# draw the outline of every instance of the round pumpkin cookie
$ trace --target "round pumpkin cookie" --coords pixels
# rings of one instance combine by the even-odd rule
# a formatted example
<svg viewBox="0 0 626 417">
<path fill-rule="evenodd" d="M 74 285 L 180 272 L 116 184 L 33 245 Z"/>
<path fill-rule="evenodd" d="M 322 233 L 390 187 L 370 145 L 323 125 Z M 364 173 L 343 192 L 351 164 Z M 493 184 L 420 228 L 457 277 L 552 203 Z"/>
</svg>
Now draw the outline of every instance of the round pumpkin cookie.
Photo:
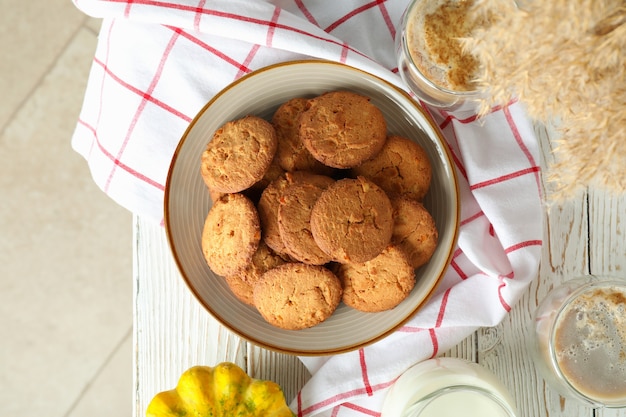
<svg viewBox="0 0 626 417">
<path fill-rule="evenodd" d="M 393 135 L 388 137 L 381 151 L 371 159 L 352 169 L 352 174 L 364 176 L 378 185 L 390 195 L 404 195 L 421 201 L 429 189 L 432 173 L 431 164 L 425 151 L 420 145 L 405 137 Z"/>
<path fill-rule="evenodd" d="M 254 292 L 254 302 L 261 315 L 268 323 L 284 329 L 295 330 L 313 327 L 330 317 L 340 302 L 342 295 L 342 289 L 340 281 L 334 274 L 324 267 L 299 263 L 286 263 L 266 272 L 261 280 L 256 286 Z"/>
<path fill-rule="evenodd" d="M 409 264 L 402 250 L 394 245 L 390 245 L 372 260 L 358 264 L 342 264 L 337 267 L 336 273 L 342 283 L 344 292 L 342 300 L 347 305 L 357 310 L 365 312 L 378 312 L 392 309 L 402 302 L 410 293 L 415 284 L 414 270 Z"/>
<path fill-rule="evenodd" d="M 227 193 L 234 193 L 243 191 L 262 179 L 270 165 L 275 154 L 277 145 L 276 133 L 273 126 L 262 118 L 254 116 L 246 116 L 246 117 L 226 123 L 216 131 L 201 157 L 201 174 L 204 181 L 209 188 L 215 191 Z"/>
<path fill-rule="evenodd" d="M 327 166 L 316 160 L 306 148 L 301 140 L 299 131 L 300 125 L 300 117 L 302 113 L 306 108 L 308 101 L 306 98 L 293 98 L 284 103 L 277 109 L 272 118 L 272 123 L 276 131 L 278 141 L 275 159 L 280 167 L 286 171 L 290 172 L 297 171 L 309 171 L 325 175 L 332 175 L 333 169 Z"/>
<path fill-rule="evenodd" d="M 253 203 L 241 193 L 226 194 L 214 203 L 206 217 L 201 238 L 201 245 L 206 262 L 215 273 L 222 276 L 232 275 L 244 269 L 250 262 L 259 245 L 261 236 L 260 222 L 257 211 Z"/>
<path fill-rule="evenodd" d="M 371 103 L 369 98 L 349 91 L 332 91 L 309 100 L 306 110 L 302 113 L 300 121 L 300 136 L 302 141 L 311 154 L 324 164 L 332 167 L 344 169 L 353 167 L 376 155 L 384 145 L 386 138 L 386 124 L 383 114 L 376 106 Z"/>
<path fill-rule="evenodd" d="M 328 177 L 304 171 L 286 172 L 269 184 L 263 191 L 257 204 L 258 211 L 263 232 L 263 239 L 268 246 L 277 253 L 281 255 L 287 255 L 284 243 L 281 236 L 278 221 L 278 212 L 283 194 L 286 187 L 296 182 L 307 182 L 325 188 L 327 184 Z"/>
<path fill-rule="evenodd" d="M 334 260 L 341 263 L 353 262 L 357 263 L 364 262 L 375 257 L 389 244 L 393 229 L 392 206 L 388 197 L 382 189 L 362 176 L 355 179 L 346 178 L 337 181 L 326 189 L 319 197 L 311 212 L 311 229 L 313 237 L 318 246 Z"/>
<path fill-rule="evenodd" d="M 415 200 L 404 197 L 392 199 L 394 223 L 392 238 L 392 242 L 399 246 L 404 252 L 413 268 L 418 268 L 428 262 L 432 256 L 437 246 L 438 238 L 438 232 L 433 217 L 421 203 Z"/>
<path fill-rule="evenodd" d="M 241 301 L 249 305 L 254 306 L 253 292 L 256 285 L 261 279 L 263 274 L 269 270 L 285 263 L 283 259 L 275 253 L 261 240 L 259 247 L 253 256 L 251 261 L 246 268 L 239 273 L 224 277 L 229 287 L 235 296 Z"/>
<path fill-rule="evenodd" d="M 331 177 L 324 177 L 327 184 L 316 184 L 309 182 L 298 182 L 288 185 L 283 193 L 278 211 L 278 222 L 280 235 L 285 247 L 286 252 L 294 259 L 308 264 L 321 265 L 329 263 L 332 259 L 318 247 L 310 231 L 310 220 L 312 208 L 324 189 L 335 182 Z M 317 181 L 322 183 L 322 178 Z"/>
</svg>

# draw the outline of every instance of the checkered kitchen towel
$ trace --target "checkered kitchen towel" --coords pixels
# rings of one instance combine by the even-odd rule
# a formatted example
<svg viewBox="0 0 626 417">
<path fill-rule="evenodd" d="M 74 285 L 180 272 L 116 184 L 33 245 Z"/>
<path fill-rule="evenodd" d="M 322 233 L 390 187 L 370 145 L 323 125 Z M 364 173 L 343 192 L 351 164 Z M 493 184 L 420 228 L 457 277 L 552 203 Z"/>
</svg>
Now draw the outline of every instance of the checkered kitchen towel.
<svg viewBox="0 0 626 417">
<path fill-rule="evenodd" d="M 90 16 L 104 18 L 83 104 L 72 143 L 75 150 L 86 158 L 96 183 L 114 200 L 138 215 L 162 223 L 164 187 L 171 158 L 181 136 L 193 117 L 210 98 L 232 81 L 256 69 L 279 62 L 313 57 L 342 62 L 369 72 L 400 86 L 393 43 L 397 25 L 409 0 L 344 0 L 331 2 L 310 0 L 74 0 L 76 6 Z M 378 416 L 387 389 L 402 372 L 415 362 L 435 356 L 458 343 L 480 326 L 491 326 L 500 322 L 537 273 L 541 243 L 541 198 L 538 150 L 533 132 L 519 103 L 495 111 L 478 123 L 472 114 L 451 114 L 430 109 L 447 140 L 461 181 L 462 218 L 458 246 L 444 281 L 425 309 L 394 334 L 373 345 L 357 351 L 331 357 L 301 358 L 313 376 L 291 404 L 298 416 Z"/>
</svg>

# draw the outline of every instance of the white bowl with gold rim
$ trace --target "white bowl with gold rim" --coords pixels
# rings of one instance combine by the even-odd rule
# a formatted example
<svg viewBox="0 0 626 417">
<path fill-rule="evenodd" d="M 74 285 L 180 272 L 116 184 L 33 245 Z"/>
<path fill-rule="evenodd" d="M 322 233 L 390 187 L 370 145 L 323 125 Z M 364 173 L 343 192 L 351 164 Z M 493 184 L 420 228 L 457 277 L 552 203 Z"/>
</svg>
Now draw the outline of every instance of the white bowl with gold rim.
<svg viewBox="0 0 626 417">
<path fill-rule="evenodd" d="M 260 69 L 237 80 L 216 95 L 196 116 L 184 134 L 175 152 L 168 175 L 165 193 L 165 224 L 168 241 L 182 277 L 200 304 L 223 325 L 246 340 L 268 349 L 299 355 L 325 355 L 351 351 L 377 341 L 396 330 L 409 319 L 425 304 L 442 278 L 451 258 L 457 239 L 459 215 L 459 196 L 456 175 L 446 144 L 438 129 L 416 101 L 401 89 L 378 77 L 342 64 L 325 61 L 307 60 L 287 62 Z M 439 244 L 429 263 L 416 271 L 416 284 L 410 296 L 394 309 L 378 313 L 363 313 L 341 304 L 330 318 L 315 327 L 294 331 L 284 330 L 267 324 L 255 309 L 237 300 L 221 277 L 215 275 L 206 264 L 201 248 L 201 237 L 204 221 L 212 203 L 207 189 L 200 175 L 200 157 L 214 131 L 228 121 L 252 114 L 269 120 L 279 105 L 294 97 L 312 97 L 325 92 L 339 89 L 348 90 L 370 97 L 372 103 L 379 107 L 385 117 L 389 133 L 405 136 L 417 142 L 426 150 L 431 162 L 433 174 L 430 190 L 423 203 L 435 220 L 439 235 Z"/>
</svg>

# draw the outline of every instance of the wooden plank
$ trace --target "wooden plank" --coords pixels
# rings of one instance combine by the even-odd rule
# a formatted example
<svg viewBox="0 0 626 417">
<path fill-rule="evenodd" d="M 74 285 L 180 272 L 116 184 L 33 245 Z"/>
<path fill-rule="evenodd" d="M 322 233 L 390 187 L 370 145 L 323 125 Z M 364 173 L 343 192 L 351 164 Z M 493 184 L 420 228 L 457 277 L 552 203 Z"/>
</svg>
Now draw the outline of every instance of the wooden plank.
<svg viewBox="0 0 626 417">
<path fill-rule="evenodd" d="M 588 198 L 589 212 L 589 244 L 590 258 L 589 273 L 595 275 L 626 280 L 626 195 L 614 195 L 604 190 L 591 190 Z M 597 410 L 596 417 L 626 417 L 626 408 L 620 409 L 607 409 Z"/>
<path fill-rule="evenodd" d="M 605 190 L 592 190 L 589 195 L 588 203 L 590 208 L 589 230 L 590 240 L 590 247 L 594 249 L 590 255 L 590 273 L 597 275 L 626 279 L 626 194 L 614 195 Z"/>
<path fill-rule="evenodd" d="M 478 335 L 476 331 L 448 351 L 442 354 L 441 356 L 448 357 L 455 357 L 467 360 L 473 362 L 478 362 L 477 353 Z"/>
<path fill-rule="evenodd" d="M 202 308 L 185 285 L 172 258 L 163 228 L 136 218 L 134 226 L 134 347 L 134 376 L 135 416 L 144 416 L 147 405 L 154 395 L 161 391 L 174 388 L 181 373 L 193 365 L 204 365 L 213 366 L 222 361 L 230 361 L 236 363 L 246 369 L 247 344 L 235 335 L 223 327 Z"/>
<path fill-rule="evenodd" d="M 521 416 L 553 417 L 586 416 L 625 417 L 626 410 L 603 409 L 595 411 L 589 407 L 580 405 L 575 401 L 563 398 L 548 386 L 536 370 L 529 354 L 528 343 L 533 314 L 538 304 L 552 288 L 569 279 L 590 273 L 601 275 L 624 276 L 626 257 L 626 248 L 625 244 L 626 226 L 624 219 L 626 212 L 626 198 L 612 196 L 600 191 L 593 189 L 565 201 L 546 205 L 544 223 L 544 243 L 538 279 L 534 281 L 521 299 L 498 327 L 478 330 L 478 361 L 498 375 L 515 397 Z M 550 161 L 552 144 L 548 138 L 555 133 L 549 127 L 538 126 L 537 133 L 541 145 L 543 166 Z M 550 184 L 543 184 L 549 200 Z"/>
<path fill-rule="evenodd" d="M 546 205 L 543 223 L 543 233 L 542 260 L 538 274 L 538 278 L 533 281 L 526 292 L 498 326 L 478 330 L 478 362 L 496 374 L 513 395 L 520 415 L 538 417 L 560 417 L 593 416 L 592 410 L 569 400 L 565 400 L 545 385 L 544 381 L 537 373 L 530 355 L 528 344 L 533 314 L 538 304 L 552 288 L 570 276 L 583 273 L 587 268 L 587 207 L 585 194 L 561 205 Z M 536 131 L 541 151 L 542 167 L 551 157 L 550 127 L 536 126 Z M 544 185 L 544 191 L 550 193 L 549 186 Z"/>
<path fill-rule="evenodd" d="M 238 364 L 252 377 L 272 380 L 284 388 L 286 400 L 291 401 L 311 375 L 297 357 L 266 350 L 243 340 L 224 327 L 203 309 L 185 285 L 172 257 L 163 228 L 135 217 L 134 232 L 134 323 L 134 368 L 136 373 L 134 377 L 136 416 L 143 416 L 148 403 L 154 395 L 161 391 L 174 388 L 181 373 L 193 365 L 213 366 L 223 361 L 230 361 Z"/>
<path fill-rule="evenodd" d="M 282 387 L 288 404 L 294 399 L 299 391 L 310 377 L 309 373 L 297 356 L 274 352 L 248 343 L 248 374 L 256 378 L 274 381 Z"/>
<path fill-rule="evenodd" d="M 585 199 L 581 198 L 561 206 L 553 206 L 547 209 L 547 214 L 544 225 L 544 242 L 541 265 L 537 279 L 533 281 L 523 296 L 499 325 L 493 328 L 481 329 L 478 333 L 478 361 L 498 375 L 515 398 L 519 413 L 523 416 L 546 417 L 561 417 L 592 416 L 592 410 L 573 401 L 562 398 L 552 389 L 546 386 L 544 380 L 537 372 L 529 352 L 528 342 L 530 337 L 533 314 L 538 304 L 553 287 L 558 285 L 565 279 L 584 273 L 587 265 L 587 245 L 586 222 L 587 217 Z"/>
<path fill-rule="evenodd" d="M 626 410 L 593 410 L 561 397 L 548 387 L 537 373 L 528 352 L 527 343 L 533 313 L 537 305 L 551 289 L 565 280 L 588 273 L 625 277 L 626 270 L 626 196 L 615 197 L 599 190 L 591 190 L 562 203 L 546 206 L 544 221 L 544 243 L 538 279 L 532 282 L 527 291 L 499 326 L 481 329 L 444 354 L 479 362 L 497 375 L 514 396 L 521 416 L 546 417 L 626 417 Z M 143 416 L 148 402 L 157 392 L 174 387 L 180 374 L 189 367 L 199 364 L 214 365 L 225 360 L 240 364 L 252 377 L 273 380 L 283 387 L 287 400 L 291 401 L 310 376 L 297 357 L 268 351 L 243 340 L 224 328 L 203 309 L 185 286 L 172 259 L 163 228 L 136 218 L 134 228 L 134 336 L 135 354 L 134 358 L 135 416 Z M 537 133 L 540 141 L 544 166 L 551 156 L 550 129 L 538 126 Z"/>
</svg>

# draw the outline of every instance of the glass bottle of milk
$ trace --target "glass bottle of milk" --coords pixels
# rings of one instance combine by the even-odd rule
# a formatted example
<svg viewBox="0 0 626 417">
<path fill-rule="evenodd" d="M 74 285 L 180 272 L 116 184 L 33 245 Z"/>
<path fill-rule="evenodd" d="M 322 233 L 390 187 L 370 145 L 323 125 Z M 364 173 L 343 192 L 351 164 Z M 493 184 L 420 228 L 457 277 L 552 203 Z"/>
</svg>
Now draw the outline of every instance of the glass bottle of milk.
<svg viewBox="0 0 626 417">
<path fill-rule="evenodd" d="M 494 375 L 482 366 L 462 359 L 442 357 L 421 362 L 410 368 L 398 378 L 385 398 L 381 417 L 444 417 L 448 416 L 487 417 L 516 417 L 515 405 L 508 391 Z"/>
</svg>

